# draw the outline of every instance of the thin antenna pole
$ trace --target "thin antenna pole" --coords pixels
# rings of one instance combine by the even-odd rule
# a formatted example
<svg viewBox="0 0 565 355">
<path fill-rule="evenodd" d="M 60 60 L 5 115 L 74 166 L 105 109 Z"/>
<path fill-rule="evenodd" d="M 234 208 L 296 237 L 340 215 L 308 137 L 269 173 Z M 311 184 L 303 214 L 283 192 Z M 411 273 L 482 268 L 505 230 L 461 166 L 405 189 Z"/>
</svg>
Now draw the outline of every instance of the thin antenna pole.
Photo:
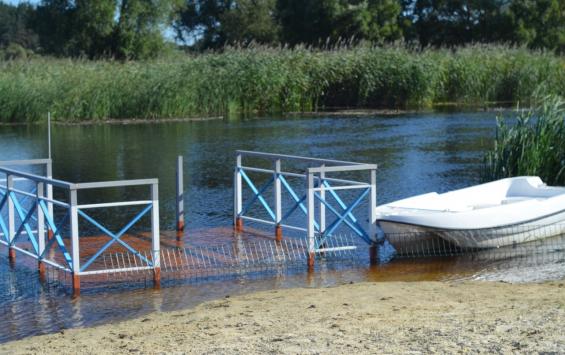
<svg viewBox="0 0 565 355">
<path fill-rule="evenodd" d="M 48 158 L 50 159 L 52 158 L 51 143 L 51 114 L 52 113 L 48 112 Z"/>
</svg>

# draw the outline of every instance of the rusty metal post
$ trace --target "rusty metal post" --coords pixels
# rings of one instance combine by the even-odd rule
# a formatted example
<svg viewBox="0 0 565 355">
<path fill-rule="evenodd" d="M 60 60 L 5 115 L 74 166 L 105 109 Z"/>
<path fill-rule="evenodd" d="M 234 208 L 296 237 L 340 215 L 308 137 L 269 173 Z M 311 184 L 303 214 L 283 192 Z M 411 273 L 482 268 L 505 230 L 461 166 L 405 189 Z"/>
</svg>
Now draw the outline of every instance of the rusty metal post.
<svg viewBox="0 0 565 355">
<path fill-rule="evenodd" d="M 372 169 L 370 172 L 370 182 L 369 207 L 368 216 L 369 214 L 368 228 L 369 236 L 372 242 L 370 248 L 370 263 L 375 265 L 378 261 L 378 250 L 377 225 L 376 227 L 377 219 L 376 209 L 377 203 L 376 173 L 376 169 Z"/>
<path fill-rule="evenodd" d="M 159 212 L 159 204 L 158 183 L 153 183 L 151 186 L 151 198 L 152 202 L 151 217 L 152 241 L 152 254 L 153 272 L 154 288 L 159 289 L 161 285 L 161 276 L 160 253 L 160 235 Z"/>
<path fill-rule="evenodd" d="M 280 177 L 281 169 L 281 160 L 277 159 L 275 162 L 275 170 L 273 178 L 274 178 L 274 187 L 275 209 L 275 238 L 278 242 L 282 241 L 282 228 L 281 224 L 282 220 L 282 194 Z"/>
<path fill-rule="evenodd" d="M 315 221 L 314 188 L 314 174 L 307 168 L 307 219 L 308 223 L 307 227 L 308 247 L 308 258 L 307 265 L 309 270 L 314 269 L 315 257 Z"/>
<path fill-rule="evenodd" d="M 45 221 L 43 211 L 40 206 L 41 198 L 45 197 L 44 196 L 44 190 L 45 184 L 39 181 L 36 185 L 36 202 L 37 224 L 38 252 L 38 266 L 39 276 L 42 281 L 45 277 L 45 266 L 42 260 L 46 245 L 45 240 Z"/>
<path fill-rule="evenodd" d="M 46 176 L 49 180 L 53 178 L 52 155 L 52 150 L 51 127 L 51 115 L 48 111 L 48 157 L 49 161 L 46 166 Z M 49 183 L 46 188 L 47 197 L 49 200 L 53 200 L 53 186 Z M 49 201 L 47 202 L 49 217 L 54 221 L 53 208 L 53 203 Z M 48 232 L 48 239 L 50 240 L 54 237 L 53 232 L 49 227 Z"/>
<path fill-rule="evenodd" d="M 69 191 L 70 215 L 71 246 L 72 277 L 72 282 L 73 296 L 80 296 L 80 254 L 78 212 L 78 196 L 76 188 L 71 188 Z"/>
<path fill-rule="evenodd" d="M 242 207 L 242 179 L 241 175 L 240 170 L 242 166 L 242 156 L 238 153 L 236 157 L 236 166 L 234 174 L 234 228 L 236 232 L 243 232 L 243 221 L 241 217 Z"/>
<path fill-rule="evenodd" d="M 6 175 L 6 195 L 8 207 L 8 234 L 7 238 L 9 243 L 8 250 L 8 256 L 10 264 L 14 265 L 16 258 L 16 254 L 15 249 L 12 248 L 12 242 L 15 235 L 15 216 L 14 203 L 12 199 L 12 190 L 14 187 L 14 181 L 12 175 Z"/>
<path fill-rule="evenodd" d="M 177 232 L 183 232 L 185 227 L 184 206 L 184 187 L 183 160 L 183 156 L 179 155 L 177 158 L 176 173 L 176 224 Z M 179 236 L 177 233 L 177 240 Z"/>
</svg>

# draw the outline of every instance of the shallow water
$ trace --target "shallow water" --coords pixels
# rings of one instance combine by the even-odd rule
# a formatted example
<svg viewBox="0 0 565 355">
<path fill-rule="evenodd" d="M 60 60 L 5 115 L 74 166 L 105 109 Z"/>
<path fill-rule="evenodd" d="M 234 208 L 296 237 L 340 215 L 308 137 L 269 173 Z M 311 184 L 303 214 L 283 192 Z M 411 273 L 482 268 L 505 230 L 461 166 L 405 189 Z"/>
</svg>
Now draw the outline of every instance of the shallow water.
<svg viewBox="0 0 565 355">
<path fill-rule="evenodd" d="M 184 155 L 186 216 L 188 227 L 184 237 L 184 243 L 205 245 L 225 242 L 231 239 L 232 207 L 232 174 L 236 149 L 255 150 L 379 164 L 378 177 L 378 202 L 383 203 L 416 194 L 433 191 L 441 192 L 477 184 L 483 153 L 490 145 L 494 134 L 495 113 L 426 113 L 387 117 L 359 117 L 271 118 L 129 125 L 57 126 L 53 128 L 54 174 L 56 178 L 75 182 L 158 177 L 160 182 L 161 218 L 162 230 L 174 227 L 174 180 L 176 155 Z M 235 294 L 282 287 L 316 287 L 363 281 L 464 279 L 471 278 L 497 279 L 496 272 L 506 269 L 502 263 L 464 261 L 460 258 L 442 258 L 419 260 L 398 260 L 388 264 L 369 268 L 365 260 L 350 263 L 320 263 L 315 273 L 307 274 L 302 267 L 283 272 L 261 272 L 233 277 L 172 283 L 158 291 L 136 285 L 109 290 L 99 289 L 84 291 L 80 298 L 72 300 L 62 288 L 39 285 L 35 272 L 18 260 L 15 268 L 10 267 L 5 257 L 6 249 L 0 247 L 0 311 L 4 316 L 0 328 L 0 342 L 71 327 L 87 326 L 141 315 L 157 310 L 174 310 L 190 306 L 206 300 Z M 47 156 L 46 128 L 38 126 L 23 127 L 0 127 L 0 160 L 40 158 Z M 136 192 L 101 192 L 83 196 L 89 202 L 115 200 L 133 196 Z M 120 215 L 112 213 L 98 216 L 111 225 L 120 225 Z M 559 259 L 548 267 L 562 270 Z"/>
</svg>

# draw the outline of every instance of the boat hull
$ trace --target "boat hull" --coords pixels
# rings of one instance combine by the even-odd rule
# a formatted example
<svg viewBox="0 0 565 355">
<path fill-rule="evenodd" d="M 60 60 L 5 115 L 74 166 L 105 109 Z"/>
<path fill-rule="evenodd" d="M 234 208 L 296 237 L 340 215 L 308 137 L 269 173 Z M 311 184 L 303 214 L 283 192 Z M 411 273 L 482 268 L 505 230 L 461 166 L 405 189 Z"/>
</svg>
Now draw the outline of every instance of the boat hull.
<svg viewBox="0 0 565 355">
<path fill-rule="evenodd" d="M 474 249 L 495 248 L 538 240 L 565 234 L 565 210 L 552 215 L 526 222 L 513 225 L 479 229 L 442 229 L 426 226 L 413 225 L 388 221 L 378 221 L 378 223 L 392 245 L 402 254 L 410 253 L 415 250 L 424 251 L 428 248 L 450 251 L 454 247 L 462 249 Z"/>
</svg>

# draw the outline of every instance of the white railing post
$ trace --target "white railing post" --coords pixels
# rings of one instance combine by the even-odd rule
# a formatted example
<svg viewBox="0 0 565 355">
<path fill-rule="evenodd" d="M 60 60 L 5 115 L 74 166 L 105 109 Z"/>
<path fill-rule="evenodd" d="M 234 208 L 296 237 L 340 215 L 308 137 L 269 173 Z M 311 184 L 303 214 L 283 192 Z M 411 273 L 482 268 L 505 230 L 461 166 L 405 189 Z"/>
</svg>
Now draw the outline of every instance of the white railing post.
<svg viewBox="0 0 565 355">
<path fill-rule="evenodd" d="M 46 174 L 48 179 L 52 179 L 53 178 L 52 167 L 52 161 L 50 158 L 49 161 L 46 166 Z M 53 187 L 51 184 L 47 184 L 47 197 L 49 200 L 53 200 Z M 49 202 L 47 204 L 49 217 L 53 220 L 54 220 L 53 209 L 53 203 Z M 53 230 L 52 232 L 50 228 L 48 231 L 48 237 L 50 240 L 53 236 Z"/>
<path fill-rule="evenodd" d="M 151 186 L 151 198 L 152 202 L 151 217 L 152 243 L 152 259 L 153 265 L 154 287 L 159 289 L 161 280 L 160 249 L 160 235 L 159 212 L 159 202 L 158 183 L 152 183 Z"/>
<path fill-rule="evenodd" d="M 14 203 L 12 199 L 12 190 L 14 187 L 14 180 L 12 175 L 8 174 L 6 176 L 6 194 L 8 210 L 8 237 L 7 237 L 9 245 L 8 250 L 8 255 L 11 262 L 15 261 L 16 255 L 15 251 L 12 247 L 12 242 L 15 236 L 15 216 Z"/>
<path fill-rule="evenodd" d="M 281 194 L 282 194 L 280 177 L 281 169 L 281 159 L 275 160 L 274 185 L 275 209 L 275 238 L 278 242 L 282 240 L 282 228 L 281 224 L 282 216 L 282 198 Z"/>
<path fill-rule="evenodd" d="M 320 202 L 320 234 L 324 234 L 325 233 L 326 225 L 326 207 L 324 203 L 322 202 L 323 200 L 325 203 L 326 198 L 325 200 L 326 193 L 324 183 L 325 175 L 325 171 L 322 170 L 319 175 L 320 179 L 319 178 L 320 196 L 322 201 Z M 325 164 L 321 164 L 321 168 L 325 168 Z"/>
<path fill-rule="evenodd" d="M 45 250 L 45 223 L 43 211 L 40 206 L 41 198 L 45 197 L 44 196 L 44 190 L 45 184 L 42 182 L 36 182 L 36 203 L 37 225 L 38 253 L 38 267 L 40 274 L 40 278 L 45 271 L 45 269 L 43 262 L 43 254 Z"/>
<path fill-rule="evenodd" d="M 78 196 L 76 188 L 73 187 L 69 189 L 70 219 L 71 245 L 72 276 L 72 281 L 73 295 L 77 297 L 80 293 L 80 255 L 79 232 L 78 207 Z"/>
<path fill-rule="evenodd" d="M 179 155 L 177 158 L 176 173 L 176 223 L 178 232 L 184 231 L 185 226 L 184 209 L 184 189 L 183 176 L 184 178 L 183 169 L 183 156 Z"/>
<path fill-rule="evenodd" d="M 242 179 L 241 175 L 240 170 L 242 166 L 242 156 L 238 153 L 236 157 L 236 165 L 234 175 L 234 228 L 237 232 L 241 232 L 243 229 L 243 221 L 240 215 L 242 211 Z"/>
<path fill-rule="evenodd" d="M 376 169 L 370 169 L 370 186 L 369 203 L 368 209 L 369 207 L 368 216 L 369 214 L 368 228 L 369 236 L 373 244 L 370 247 L 370 260 L 371 264 L 377 263 L 377 230 L 376 223 L 377 217 L 376 213 L 377 199 L 376 174 Z"/>
<path fill-rule="evenodd" d="M 315 258 L 315 215 L 314 192 L 314 174 L 307 168 L 307 223 L 308 251 L 308 268 L 313 270 Z"/>
</svg>

